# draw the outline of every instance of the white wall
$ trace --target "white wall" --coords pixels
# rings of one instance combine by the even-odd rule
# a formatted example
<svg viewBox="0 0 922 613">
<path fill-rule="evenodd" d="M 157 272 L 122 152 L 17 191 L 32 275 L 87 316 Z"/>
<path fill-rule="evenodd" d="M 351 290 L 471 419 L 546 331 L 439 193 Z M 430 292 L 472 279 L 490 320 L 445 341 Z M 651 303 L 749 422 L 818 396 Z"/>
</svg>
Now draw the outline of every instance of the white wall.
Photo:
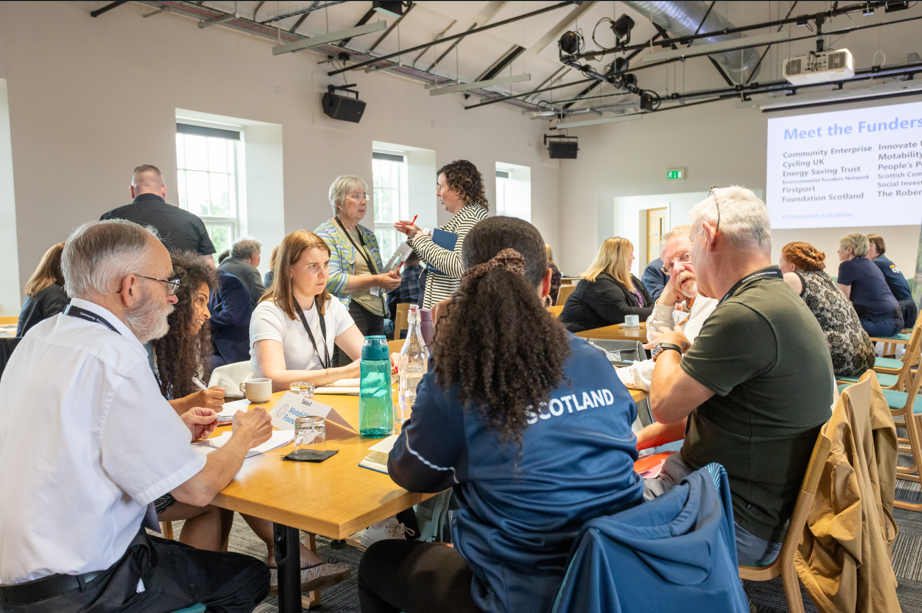
<svg viewBox="0 0 922 613">
<path fill-rule="evenodd" d="M 151 7 L 128 3 L 93 20 L 88 13 L 99 3 L 77 2 L 0 2 L 0 78 L 8 79 L 20 277 L 26 280 L 48 245 L 65 239 L 74 227 L 128 201 L 130 170 L 143 162 L 160 166 L 168 180 L 176 176 L 175 109 L 184 109 L 280 125 L 283 133 L 284 233 L 301 228 L 313 229 L 331 215 L 326 192 L 336 175 L 357 174 L 371 183 L 372 140 L 397 143 L 436 151 L 436 168 L 455 159 L 468 158 L 486 175 L 487 195 L 492 202 L 496 184 L 491 178 L 497 160 L 532 167 L 532 220 L 550 244 L 558 245 L 558 167 L 542 165 L 543 122 L 533 122 L 502 104 L 465 112 L 463 96 L 430 96 L 422 84 L 379 73 L 349 72 L 368 107 L 360 124 L 335 121 L 323 115 L 319 100 L 331 79 L 317 54 L 303 52 L 272 56 L 271 42 L 215 26 L 201 31 L 194 20 L 166 13 L 142 20 Z M 168 186 L 168 200 L 176 202 L 175 179 Z M 250 225 L 257 222 L 251 197 Z M 444 211 L 438 212 L 439 224 L 448 219 Z"/>
<path fill-rule="evenodd" d="M 768 116 L 774 117 L 886 105 L 921 100 L 920 95 L 896 99 L 845 104 L 832 107 L 764 114 L 755 109 L 737 109 L 731 100 L 646 115 L 638 121 L 571 129 L 569 134 L 579 136 L 580 151 L 578 160 L 562 160 L 560 166 L 561 214 L 561 244 L 559 262 L 561 269 L 570 272 L 584 270 L 594 257 L 604 233 L 603 226 L 592 227 L 599 218 L 599 208 L 614 200 L 620 205 L 610 222 L 618 225 L 619 211 L 636 225 L 636 204 L 627 197 L 654 196 L 668 200 L 670 194 L 707 193 L 712 185 L 740 184 L 760 192 L 765 183 Z M 911 278 L 914 273 L 921 225 L 880 227 L 773 230 L 773 260 L 777 261 L 782 246 L 793 241 L 807 241 L 826 253 L 827 270 L 835 276 L 838 265 L 836 251 L 840 237 L 851 232 L 878 233 L 886 239 L 888 256 Z M 683 181 L 666 180 L 666 169 L 687 168 L 687 179 Z M 672 209 L 670 226 L 686 222 Z M 919 215 L 922 224 L 922 204 L 920 200 Z"/>
<path fill-rule="evenodd" d="M 0 260 L 7 264 L 0 268 L 0 315 L 18 315 L 20 308 L 20 291 L 17 242 L 15 233 L 16 221 L 12 151 L 11 144 L 7 81 L 0 78 L 0 228 L 13 229 L 0 234 Z M 27 282 L 30 274 L 23 278 L 23 285 Z M 52 242 L 45 247 L 50 247 Z"/>
</svg>

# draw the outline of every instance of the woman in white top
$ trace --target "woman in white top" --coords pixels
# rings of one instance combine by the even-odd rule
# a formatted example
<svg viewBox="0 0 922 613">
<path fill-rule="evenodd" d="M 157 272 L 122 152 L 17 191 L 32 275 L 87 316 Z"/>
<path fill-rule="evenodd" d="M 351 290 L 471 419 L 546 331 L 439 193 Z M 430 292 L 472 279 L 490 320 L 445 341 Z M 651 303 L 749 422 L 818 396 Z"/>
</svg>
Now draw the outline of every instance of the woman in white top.
<svg viewBox="0 0 922 613">
<path fill-rule="evenodd" d="M 251 365 L 260 376 L 272 379 L 274 391 L 288 390 L 291 383 L 298 381 L 312 382 L 319 387 L 342 379 L 359 377 L 360 371 L 360 356 L 364 337 L 355 325 L 346 308 L 326 291 L 330 254 L 330 249 L 320 237 L 306 230 L 298 230 L 285 237 L 279 247 L 274 270 L 274 284 L 263 296 L 253 313 L 250 325 L 250 343 Z M 354 361 L 346 366 L 332 367 L 334 344 L 339 347 Z"/>
</svg>

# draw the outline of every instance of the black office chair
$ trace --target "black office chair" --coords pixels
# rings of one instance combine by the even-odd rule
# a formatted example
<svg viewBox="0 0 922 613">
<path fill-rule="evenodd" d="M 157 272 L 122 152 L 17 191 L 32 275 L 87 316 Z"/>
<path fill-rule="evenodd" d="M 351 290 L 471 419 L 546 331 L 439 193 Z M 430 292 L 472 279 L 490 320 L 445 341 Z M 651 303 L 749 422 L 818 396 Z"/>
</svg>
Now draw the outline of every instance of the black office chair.
<svg viewBox="0 0 922 613">
<path fill-rule="evenodd" d="M 21 338 L 17 337 L 0 337 L 0 379 L 13 353 Z"/>
</svg>

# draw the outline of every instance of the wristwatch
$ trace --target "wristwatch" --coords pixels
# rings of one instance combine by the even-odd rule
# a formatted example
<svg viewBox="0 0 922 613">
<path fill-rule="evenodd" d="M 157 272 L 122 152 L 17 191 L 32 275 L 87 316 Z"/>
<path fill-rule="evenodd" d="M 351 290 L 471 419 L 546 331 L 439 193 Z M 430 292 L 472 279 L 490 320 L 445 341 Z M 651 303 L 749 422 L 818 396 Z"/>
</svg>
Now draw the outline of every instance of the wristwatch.
<svg viewBox="0 0 922 613">
<path fill-rule="evenodd" d="M 673 350 L 677 352 L 681 355 L 682 351 L 681 347 L 675 344 L 671 343 L 661 343 L 658 345 L 662 351 L 669 350 Z"/>
</svg>

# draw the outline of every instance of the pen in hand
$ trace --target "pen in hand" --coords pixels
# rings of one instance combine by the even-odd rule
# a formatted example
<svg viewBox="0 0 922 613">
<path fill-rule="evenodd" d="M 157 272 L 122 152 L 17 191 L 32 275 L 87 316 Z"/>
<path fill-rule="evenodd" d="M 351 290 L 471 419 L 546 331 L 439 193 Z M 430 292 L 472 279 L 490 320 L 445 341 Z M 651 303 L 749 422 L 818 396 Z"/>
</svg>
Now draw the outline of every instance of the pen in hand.
<svg viewBox="0 0 922 613">
<path fill-rule="evenodd" d="M 204 384 L 197 376 L 193 376 L 192 381 L 199 389 L 203 391 L 207 391 L 208 389 Z"/>
</svg>

